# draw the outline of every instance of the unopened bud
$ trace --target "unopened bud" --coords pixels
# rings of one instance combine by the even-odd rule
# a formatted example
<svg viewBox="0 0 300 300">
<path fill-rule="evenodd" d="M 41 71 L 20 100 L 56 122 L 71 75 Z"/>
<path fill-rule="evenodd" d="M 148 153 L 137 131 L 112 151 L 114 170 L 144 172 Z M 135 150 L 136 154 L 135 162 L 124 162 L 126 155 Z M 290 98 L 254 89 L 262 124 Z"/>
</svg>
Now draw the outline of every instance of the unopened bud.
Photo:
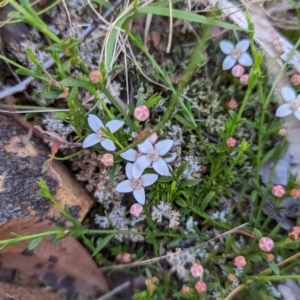
<svg viewBox="0 0 300 300">
<path fill-rule="evenodd" d="M 91 71 L 89 75 L 89 78 L 92 83 L 98 83 L 102 80 L 103 76 L 101 72 L 98 70 L 93 70 L 95 71 Z"/>
</svg>

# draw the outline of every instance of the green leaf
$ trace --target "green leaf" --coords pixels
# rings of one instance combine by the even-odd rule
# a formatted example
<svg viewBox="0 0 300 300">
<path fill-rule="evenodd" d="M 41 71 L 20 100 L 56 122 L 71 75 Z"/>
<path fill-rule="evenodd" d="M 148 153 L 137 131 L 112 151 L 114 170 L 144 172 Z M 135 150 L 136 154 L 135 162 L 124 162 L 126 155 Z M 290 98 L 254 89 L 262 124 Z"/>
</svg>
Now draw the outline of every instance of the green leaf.
<svg viewBox="0 0 300 300">
<path fill-rule="evenodd" d="M 99 253 L 106 244 L 108 244 L 108 243 L 115 235 L 115 233 L 111 234 L 102 239 L 100 243 L 97 246 L 92 255 L 93 256 L 94 256 Z"/>
<path fill-rule="evenodd" d="M 186 161 L 184 162 L 179 166 L 177 171 L 176 174 L 178 178 L 182 175 L 189 164 L 189 163 L 190 162 Z"/>
<path fill-rule="evenodd" d="M 147 100 L 145 104 L 149 109 L 153 107 L 161 100 L 161 96 L 157 94 L 152 95 L 148 100 Z"/>
<path fill-rule="evenodd" d="M 183 125 L 190 128 L 194 129 L 195 127 L 192 123 L 185 118 L 177 114 L 174 115 L 174 116 L 177 121 Z"/>
<path fill-rule="evenodd" d="M 60 120 L 64 121 L 62 120 L 65 120 L 69 118 L 69 113 L 65 112 L 58 112 L 54 114 L 54 119 Z"/>
<path fill-rule="evenodd" d="M 65 79 L 59 82 L 61 85 L 69 87 L 81 87 L 87 89 L 87 90 L 94 89 L 94 87 L 91 83 L 81 80 L 73 78 L 67 78 L 69 79 Z"/>
<path fill-rule="evenodd" d="M 241 27 L 220 21 L 215 20 L 212 18 L 208 18 L 204 16 L 196 14 L 191 12 L 174 9 L 172 9 L 172 17 L 188 21 L 214 26 L 219 26 L 223 28 L 232 30 L 249 31 L 249 30 Z M 136 14 L 132 17 L 136 17 L 136 15 L 145 14 L 151 14 L 165 16 L 170 17 L 170 8 L 158 7 L 155 2 L 154 4 L 148 5 L 137 9 Z"/>
<path fill-rule="evenodd" d="M 186 201 L 181 198 L 177 198 L 179 199 L 175 199 L 177 200 L 175 201 L 177 205 L 179 205 L 181 207 L 186 207 Z"/>
<path fill-rule="evenodd" d="M 269 266 L 276 275 L 280 275 L 280 271 L 277 265 L 273 262 L 268 262 Z"/>
<path fill-rule="evenodd" d="M 40 93 L 39 94 L 40 96 L 44 98 L 54 100 L 52 99 L 57 99 L 57 97 L 63 92 L 61 91 L 47 91 L 45 90 Z"/>
<path fill-rule="evenodd" d="M 179 184 L 178 189 L 181 189 L 188 186 L 192 186 L 199 183 L 200 181 L 200 179 L 190 179 L 183 181 Z"/>
<path fill-rule="evenodd" d="M 42 241 L 44 237 L 39 237 L 32 239 L 30 242 L 28 246 L 28 250 L 32 250 Z"/>
<path fill-rule="evenodd" d="M 287 243 L 282 246 L 282 248 L 287 249 L 297 249 L 299 246 L 299 244 L 290 242 L 291 243 Z"/>
<path fill-rule="evenodd" d="M 162 182 L 161 183 L 173 181 L 173 178 L 169 176 L 166 177 L 165 175 L 164 177 L 160 177 L 158 180 L 158 182 Z"/>
<path fill-rule="evenodd" d="M 201 209 L 203 212 L 205 209 L 213 198 L 214 198 L 216 193 L 213 191 L 212 191 L 208 193 L 201 202 L 200 210 Z"/>
</svg>

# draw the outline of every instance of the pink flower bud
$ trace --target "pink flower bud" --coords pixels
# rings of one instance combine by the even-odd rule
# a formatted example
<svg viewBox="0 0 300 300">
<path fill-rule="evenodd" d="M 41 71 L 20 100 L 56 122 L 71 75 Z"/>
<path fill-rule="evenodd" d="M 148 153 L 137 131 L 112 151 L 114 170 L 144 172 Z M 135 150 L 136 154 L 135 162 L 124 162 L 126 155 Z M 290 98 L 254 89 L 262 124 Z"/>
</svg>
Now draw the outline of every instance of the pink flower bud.
<svg viewBox="0 0 300 300">
<path fill-rule="evenodd" d="M 227 147 L 231 148 L 234 147 L 235 147 L 236 143 L 236 140 L 233 138 L 231 137 L 227 139 L 226 143 Z"/>
<path fill-rule="evenodd" d="M 122 257 L 122 261 L 125 263 L 127 263 L 131 262 L 132 258 L 131 254 L 129 253 L 123 253 Z"/>
<path fill-rule="evenodd" d="M 135 204 L 133 204 L 130 209 L 130 212 L 133 216 L 138 217 L 140 216 L 143 211 L 143 209 L 142 205 L 141 205 L 137 203 Z"/>
<path fill-rule="evenodd" d="M 55 155 L 58 151 L 60 146 L 60 143 L 56 141 L 52 144 L 51 149 L 51 155 Z"/>
<path fill-rule="evenodd" d="M 290 240 L 292 240 L 299 239 L 300 237 L 300 228 L 299 226 L 295 226 L 291 228 L 288 232 L 288 236 Z"/>
<path fill-rule="evenodd" d="M 283 186 L 279 185 L 274 185 L 276 186 L 273 186 L 271 191 L 274 196 L 277 197 L 281 197 L 285 194 L 285 190 Z"/>
<path fill-rule="evenodd" d="M 148 119 L 150 115 L 150 111 L 148 107 L 145 105 L 141 105 L 137 107 L 136 107 L 134 111 L 134 116 L 137 120 L 142 121 L 144 121 Z"/>
<path fill-rule="evenodd" d="M 235 77 L 240 77 L 244 74 L 245 70 L 246 69 L 242 66 L 238 64 L 236 65 L 232 68 L 232 75 Z"/>
<path fill-rule="evenodd" d="M 272 250 L 274 246 L 274 243 L 272 239 L 268 237 L 262 237 L 259 241 L 259 248 L 263 251 L 268 252 Z"/>
<path fill-rule="evenodd" d="M 114 158 L 112 154 L 108 153 L 104 154 L 101 158 L 101 163 L 105 166 L 112 166 L 114 162 Z"/>
<path fill-rule="evenodd" d="M 300 75 L 298 74 L 296 74 L 292 76 L 290 80 L 291 83 L 295 86 L 296 86 L 300 84 Z"/>
<path fill-rule="evenodd" d="M 290 196 L 294 198 L 295 199 L 300 198 L 300 189 L 296 188 L 293 188 L 290 192 Z"/>
<path fill-rule="evenodd" d="M 61 86 L 58 81 L 57 81 L 52 78 L 51 79 L 49 83 L 51 86 L 60 87 Z"/>
<path fill-rule="evenodd" d="M 122 259 L 122 253 L 120 253 L 116 255 L 116 259 L 117 261 L 121 261 Z"/>
<path fill-rule="evenodd" d="M 186 285 L 183 285 L 181 289 L 182 294 L 188 294 L 190 291 L 190 287 Z"/>
<path fill-rule="evenodd" d="M 139 140 L 147 134 L 148 134 L 153 131 L 151 130 L 153 129 L 147 128 L 145 129 L 140 132 L 135 136 L 134 141 L 138 141 Z M 149 136 L 148 139 L 153 145 L 156 142 L 157 138 L 158 138 L 156 133 L 155 132 Z"/>
<path fill-rule="evenodd" d="M 236 277 L 235 275 L 230 273 L 230 274 L 227 275 L 227 280 L 230 282 L 234 282 L 234 281 Z"/>
<path fill-rule="evenodd" d="M 241 76 L 239 80 L 241 82 L 239 83 L 245 86 L 249 84 L 248 83 L 249 75 L 247 74 L 245 74 Z"/>
<path fill-rule="evenodd" d="M 281 136 L 285 136 L 287 132 L 288 131 L 284 128 L 280 128 L 282 129 L 279 129 L 278 134 Z"/>
<path fill-rule="evenodd" d="M 199 281 L 195 284 L 195 288 L 199 294 L 200 293 L 201 293 L 205 292 L 207 288 L 206 289 L 206 285 L 203 281 Z"/>
<path fill-rule="evenodd" d="M 239 268 L 243 268 L 246 264 L 246 260 L 244 256 L 238 256 L 236 257 L 235 257 L 233 262 L 235 267 Z"/>
<path fill-rule="evenodd" d="M 274 255 L 270 253 L 269 252 L 266 256 L 267 261 L 270 262 L 274 261 Z"/>
<path fill-rule="evenodd" d="M 237 101 L 236 101 L 232 99 L 233 100 L 228 101 L 226 104 L 227 108 L 231 109 L 235 109 L 239 106 L 238 105 Z"/>
<path fill-rule="evenodd" d="M 98 70 L 94 70 L 90 72 L 89 77 L 90 81 L 93 83 L 98 83 L 102 80 L 103 76 L 101 72 Z"/>
<path fill-rule="evenodd" d="M 193 277 L 198 277 L 202 276 L 203 272 L 203 268 L 200 264 L 196 263 L 194 263 L 191 267 L 190 271 Z"/>
<path fill-rule="evenodd" d="M 234 110 L 235 109 L 238 107 L 238 104 L 236 100 L 233 99 L 229 101 L 229 103 L 228 101 L 226 105 L 228 109 Z"/>
</svg>

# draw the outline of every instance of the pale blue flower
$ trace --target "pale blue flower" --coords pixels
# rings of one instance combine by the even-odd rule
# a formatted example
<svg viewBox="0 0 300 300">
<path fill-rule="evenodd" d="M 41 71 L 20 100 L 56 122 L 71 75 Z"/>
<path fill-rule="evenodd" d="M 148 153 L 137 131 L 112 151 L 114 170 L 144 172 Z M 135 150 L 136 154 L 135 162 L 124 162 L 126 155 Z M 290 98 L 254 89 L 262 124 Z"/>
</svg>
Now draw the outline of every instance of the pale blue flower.
<svg viewBox="0 0 300 300">
<path fill-rule="evenodd" d="M 90 127 L 94 132 L 94 133 L 88 135 L 83 142 L 83 146 L 81 147 L 85 148 L 90 147 L 98 143 L 100 143 L 103 148 L 109 151 L 114 151 L 116 148 L 113 142 L 103 133 L 102 129 L 109 129 L 110 132 L 113 133 L 120 129 L 124 124 L 124 122 L 118 120 L 114 120 L 110 121 L 104 126 L 103 122 L 95 115 L 91 114 L 88 117 L 88 123 Z"/>
<path fill-rule="evenodd" d="M 220 43 L 220 47 L 223 53 L 227 54 L 227 56 L 224 60 L 222 66 L 223 70 L 228 70 L 232 68 L 237 62 L 241 65 L 247 67 L 252 66 L 253 62 L 251 55 L 247 52 L 246 52 L 250 45 L 250 41 L 246 39 L 239 41 L 236 46 L 231 42 L 227 40 L 222 40 Z"/>
<path fill-rule="evenodd" d="M 281 89 L 281 93 L 283 98 L 287 103 L 285 103 L 279 106 L 276 111 L 276 116 L 280 117 L 284 117 L 293 113 L 298 120 L 300 120 L 300 95 L 296 94 L 295 90 L 290 87 L 284 87 Z"/>
<path fill-rule="evenodd" d="M 134 176 L 132 171 L 133 169 L 133 164 L 129 163 L 127 163 L 126 168 L 126 175 L 128 179 L 118 184 L 116 188 L 116 191 L 123 193 L 133 192 L 133 195 L 136 200 L 141 204 L 145 204 L 145 190 L 144 188 L 151 185 L 155 182 L 156 182 L 158 178 L 158 174 L 145 174 L 141 176 Z"/>
</svg>

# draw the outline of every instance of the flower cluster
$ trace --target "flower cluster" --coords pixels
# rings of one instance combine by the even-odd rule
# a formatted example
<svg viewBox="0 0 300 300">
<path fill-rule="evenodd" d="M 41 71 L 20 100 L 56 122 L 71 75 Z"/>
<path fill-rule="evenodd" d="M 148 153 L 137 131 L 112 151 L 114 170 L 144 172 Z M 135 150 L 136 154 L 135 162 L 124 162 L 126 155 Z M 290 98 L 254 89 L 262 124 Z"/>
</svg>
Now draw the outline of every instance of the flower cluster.
<svg viewBox="0 0 300 300">
<path fill-rule="evenodd" d="M 153 168 L 160 176 L 171 176 L 168 163 L 173 161 L 176 157 L 176 153 L 173 153 L 168 156 L 167 154 L 175 142 L 169 139 L 160 141 L 156 143 L 157 136 L 154 132 L 148 139 L 138 145 L 138 151 L 130 149 L 121 154 L 121 158 L 134 163 L 127 163 L 126 168 L 126 173 L 127 179 L 116 186 L 116 191 L 123 193 L 132 192 L 135 199 L 141 204 L 145 204 L 145 187 L 152 185 L 158 178 L 157 174 L 143 174 L 146 169 Z M 110 121 L 104 126 L 103 122 L 95 115 L 91 114 L 88 117 L 88 123 L 90 127 L 94 132 L 90 134 L 84 139 L 82 148 L 90 147 L 98 143 L 100 143 L 103 148 L 109 151 L 113 151 L 117 149 L 113 141 L 114 139 L 112 134 L 119 130 L 124 124 L 124 122 L 117 120 Z M 102 156 L 101 161 L 104 166 L 111 166 L 114 162 L 114 158 L 111 153 L 107 153 Z M 142 105 L 135 113 L 136 117 L 141 114 L 140 119 L 145 119 L 149 117 L 149 110 L 145 110 L 146 106 Z M 137 216 L 143 211 L 138 207 L 133 207 L 133 215 Z M 150 129 L 147 131 L 145 130 L 140 133 L 140 138 L 152 131 Z M 176 225 L 177 219 L 173 222 L 175 227 Z"/>
<path fill-rule="evenodd" d="M 158 179 L 158 175 L 154 174 L 146 174 L 142 175 L 145 170 L 152 167 L 160 176 L 170 176 L 169 168 L 172 168 L 167 164 L 176 158 L 176 154 L 172 153 L 169 157 L 165 157 L 173 145 L 174 141 L 170 140 L 165 140 L 155 143 L 157 139 L 152 137 L 138 145 L 138 151 L 130 149 L 122 153 L 120 156 L 124 159 L 134 163 L 127 163 L 126 168 L 126 174 L 128 179 L 120 183 L 116 188 L 117 191 L 124 193 L 133 191 L 133 195 L 138 202 L 143 205 L 145 202 L 145 194 L 144 187 L 151 185 Z"/>
</svg>

